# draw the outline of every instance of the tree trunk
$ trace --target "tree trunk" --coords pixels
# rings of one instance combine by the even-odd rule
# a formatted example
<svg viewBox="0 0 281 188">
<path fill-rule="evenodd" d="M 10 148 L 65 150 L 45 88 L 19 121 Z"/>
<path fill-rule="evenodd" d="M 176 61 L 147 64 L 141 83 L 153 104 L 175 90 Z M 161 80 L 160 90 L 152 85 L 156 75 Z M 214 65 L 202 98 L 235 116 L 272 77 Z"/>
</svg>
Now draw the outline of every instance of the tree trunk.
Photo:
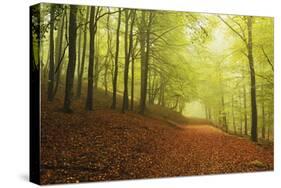
<svg viewBox="0 0 281 188">
<path fill-rule="evenodd" d="M 124 44 L 125 50 L 124 48 L 125 56 L 124 73 L 124 83 L 123 100 L 122 110 L 123 114 L 127 109 L 128 111 L 128 76 L 129 64 L 130 56 L 128 51 L 131 49 L 128 49 L 128 42 L 129 18 L 129 14 L 127 9 L 125 9 L 125 31 L 124 40 Z"/>
<path fill-rule="evenodd" d="M 67 69 L 66 80 L 65 94 L 64 105 L 64 110 L 65 112 L 69 112 L 73 111 L 71 109 L 72 95 L 74 76 L 75 71 L 76 55 L 76 21 L 77 7 L 74 5 L 70 5 L 69 28 L 69 60 Z"/>
<path fill-rule="evenodd" d="M 132 54 L 131 61 L 132 59 L 131 66 L 131 103 L 130 108 L 132 112 L 134 108 L 134 71 L 135 73 L 134 68 L 134 61 L 135 57 L 134 56 L 134 52 L 132 52 Z"/>
<path fill-rule="evenodd" d="M 270 139 L 270 125 L 272 124 L 268 124 L 267 129 L 267 134 L 268 132 L 267 137 L 268 142 Z M 272 120 L 271 119 L 271 116 L 269 112 L 268 114 L 268 120 Z M 270 121 L 270 122 L 271 122 L 272 121 Z"/>
<path fill-rule="evenodd" d="M 263 83 L 261 88 L 262 92 L 261 90 L 262 97 L 261 101 L 262 109 L 262 138 L 265 139 L 265 111 L 264 96 L 264 85 Z"/>
<path fill-rule="evenodd" d="M 131 105 L 130 107 L 133 112 L 134 108 L 134 87 L 135 71 L 135 67 L 134 67 L 136 55 L 135 52 L 136 49 L 138 44 L 138 40 L 136 38 L 135 43 L 132 47 L 131 58 Z M 131 40 L 133 43 L 133 32 L 131 32 L 130 37 L 132 37 L 132 40 Z M 134 20 L 136 16 L 136 10 L 134 13 Z"/>
<path fill-rule="evenodd" d="M 226 132 L 228 132 L 228 128 L 226 116 L 225 107 L 224 96 L 223 94 L 221 99 L 222 103 L 222 108 L 223 122 L 223 126 Z"/>
<path fill-rule="evenodd" d="M 164 97 L 165 93 L 165 85 L 166 85 L 164 80 L 163 82 L 163 78 L 160 74 L 160 84 L 159 99 L 158 104 L 164 107 L 165 107 L 165 101 Z"/>
<path fill-rule="evenodd" d="M 245 83 L 243 83 L 243 99 L 244 115 L 244 134 L 247 135 L 248 135 L 248 124 L 247 109 L 247 101 L 246 88 Z M 243 70 L 244 66 L 241 71 L 242 73 L 243 82 L 246 82 L 245 81 L 245 70 Z"/>
<path fill-rule="evenodd" d="M 209 107 L 208 109 L 209 115 L 209 120 L 212 120 L 212 111 Z"/>
<path fill-rule="evenodd" d="M 235 120 L 234 107 L 234 97 L 232 94 L 232 115 L 233 121 L 232 121 L 234 132 L 235 135 L 236 133 L 236 124 Z"/>
<path fill-rule="evenodd" d="M 125 9 L 125 60 L 124 79 L 124 86 L 123 101 L 122 112 L 125 112 L 129 107 L 128 88 L 128 75 L 130 59 L 132 53 L 133 43 L 133 32 L 135 17 L 135 10 L 131 10 L 129 14 L 127 9 L 126 11 Z M 129 26 L 129 21 L 131 18 L 130 29 Z M 129 39 L 129 47 L 128 44 L 128 37 Z"/>
<path fill-rule="evenodd" d="M 152 19 L 153 13 L 151 12 L 149 13 L 149 17 L 148 24 L 146 27 L 145 21 L 146 19 L 145 18 L 146 16 L 145 11 L 142 11 L 140 38 L 141 54 L 141 88 L 140 107 L 140 114 L 144 114 L 146 106 L 147 88 L 148 68 L 150 52 L 150 32 L 152 23 Z"/>
<path fill-rule="evenodd" d="M 109 27 L 110 29 L 109 20 L 110 16 L 108 13 L 107 20 L 107 24 L 106 22 L 107 28 L 107 51 L 106 56 L 104 62 L 105 69 L 104 72 L 104 94 L 107 95 L 108 93 L 108 81 L 107 79 L 108 75 L 109 63 L 109 59 L 111 47 L 111 43 L 110 32 Z"/>
<path fill-rule="evenodd" d="M 100 43 L 99 45 L 99 33 L 97 31 L 97 29 L 95 34 L 97 42 L 95 42 L 95 54 L 94 59 L 95 57 L 94 63 L 95 61 L 94 66 L 94 88 L 96 89 L 98 88 L 99 80 L 99 75 L 100 71 L 99 69 L 100 59 L 99 55 L 100 57 L 99 47 Z"/>
<path fill-rule="evenodd" d="M 243 133 L 242 126 L 243 119 L 242 121 L 242 106 L 241 97 L 241 93 L 239 89 L 239 114 L 240 124 L 240 128 L 239 132 L 240 130 L 240 135 L 244 134 Z"/>
<path fill-rule="evenodd" d="M 143 114 L 144 114 L 146 98 L 146 86 L 145 81 L 146 83 L 146 78 L 145 73 L 147 72 L 146 69 L 146 62 L 145 57 L 146 59 L 145 52 L 145 46 L 146 40 L 145 29 L 146 31 L 145 20 L 146 15 L 145 11 L 142 11 L 141 19 L 140 32 L 140 43 L 141 61 L 141 85 L 140 102 L 140 113 Z"/>
<path fill-rule="evenodd" d="M 206 105 L 204 105 L 205 107 L 205 118 L 208 119 L 208 109 Z"/>
<path fill-rule="evenodd" d="M 245 130 L 244 134 L 247 135 L 248 135 L 248 126 L 247 111 L 247 104 L 246 93 L 246 89 L 244 84 L 243 86 L 243 98 L 244 112 L 244 124 Z"/>
<path fill-rule="evenodd" d="M 112 38 L 110 32 L 110 14 L 108 14 L 107 19 L 106 28 L 107 26 L 107 53 L 105 58 L 105 62 L 104 79 L 104 87 L 105 95 L 109 94 L 108 93 L 108 74 L 110 67 L 111 56 L 112 50 L 111 46 L 112 42 Z M 107 11 L 110 12 L 110 10 Z"/>
<path fill-rule="evenodd" d="M 255 72 L 253 54 L 252 33 L 252 19 L 254 19 L 250 16 L 248 16 L 247 19 L 248 37 L 248 47 L 247 45 L 248 51 L 248 57 L 250 70 L 251 86 L 251 103 L 252 119 L 251 136 L 251 140 L 255 142 L 259 141 L 258 140 L 257 133 L 257 118 L 258 114 L 257 113 L 256 94 L 256 87 Z"/>
<path fill-rule="evenodd" d="M 94 71 L 94 67 L 95 49 L 95 43 L 96 25 L 95 21 L 96 13 L 96 7 L 94 6 L 91 7 L 90 16 L 90 25 L 89 23 L 90 31 L 90 43 L 89 56 L 88 75 L 88 86 L 86 104 L 86 110 L 90 111 L 93 110 L 93 88 L 94 74 L 93 76 Z"/>
<path fill-rule="evenodd" d="M 82 27 L 81 27 L 76 31 L 79 32 L 79 35 L 77 39 L 78 39 L 78 43 L 77 62 L 78 63 L 77 66 L 77 80 L 78 82 L 78 78 L 81 70 L 81 47 L 82 31 Z"/>
<path fill-rule="evenodd" d="M 56 41 L 56 54 L 55 59 L 56 63 L 55 63 L 58 68 L 59 66 L 59 69 L 58 70 L 54 70 L 56 71 L 55 74 L 56 79 L 55 86 L 53 94 L 53 96 L 55 96 L 57 92 L 60 82 L 60 77 L 62 66 L 60 65 L 62 60 L 62 48 L 63 42 L 64 30 L 64 26 L 66 11 L 64 11 L 62 19 L 60 23 L 60 24 Z"/>
<path fill-rule="evenodd" d="M 85 61 L 87 46 L 87 24 L 85 24 L 83 34 L 83 48 L 81 60 L 81 64 L 80 71 L 78 75 L 77 92 L 77 98 L 80 98 L 82 89 L 83 82 L 83 78 L 84 70 Z M 89 17 L 90 8 L 88 6 L 87 9 L 86 18 L 86 22 L 88 21 Z"/>
<path fill-rule="evenodd" d="M 117 87 L 118 71 L 118 64 L 119 48 L 119 36 L 120 32 L 121 18 L 121 10 L 119 7 L 118 19 L 116 35 L 116 47 L 115 56 L 114 67 L 113 84 L 113 91 L 112 104 L 111 108 L 114 109 L 116 108 L 116 103 Z"/>
<path fill-rule="evenodd" d="M 55 12 L 55 5 L 51 5 L 50 14 L 50 27 L 49 44 L 49 51 L 50 55 L 49 68 L 48 87 L 48 100 L 51 101 L 53 100 L 53 95 L 54 85 L 55 75 L 54 52 L 54 32 Z"/>
</svg>

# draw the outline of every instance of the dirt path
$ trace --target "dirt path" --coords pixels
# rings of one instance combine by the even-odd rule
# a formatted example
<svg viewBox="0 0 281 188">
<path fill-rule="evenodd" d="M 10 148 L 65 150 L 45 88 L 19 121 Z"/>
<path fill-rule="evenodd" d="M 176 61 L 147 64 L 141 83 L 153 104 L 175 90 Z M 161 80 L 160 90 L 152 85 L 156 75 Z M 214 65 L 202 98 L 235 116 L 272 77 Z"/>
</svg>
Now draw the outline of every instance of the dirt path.
<svg viewBox="0 0 281 188">
<path fill-rule="evenodd" d="M 245 172 L 261 170 L 273 170 L 273 147 L 264 148 L 246 139 L 226 134 L 218 129 L 208 125 L 181 126 L 175 127 L 164 121 L 141 116 L 133 113 L 122 114 L 118 112 L 109 110 L 97 110 L 93 112 L 86 112 L 82 110 L 72 114 L 65 114 L 59 111 L 52 109 L 44 109 L 42 115 L 42 136 L 41 141 L 42 151 L 41 172 L 42 176 L 41 179 L 43 184 L 72 182 L 147 178 L 181 176 L 189 175 L 223 173 L 232 172 Z"/>
<path fill-rule="evenodd" d="M 173 144 L 163 163 L 166 161 L 170 161 L 169 166 L 176 166 L 176 168 L 171 170 L 171 173 L 177 175 L 192 175 L 201 174 L 224 173 L 238 172 L 259 171 L 273 169 L 273 153 L 272 148 L 264 148 L 246 139 L 224 133 L 220 130 L 209 125 L 189 125 L 187 126 L 182 126 L 183 130 L 177 137 Z"/>
</svg>

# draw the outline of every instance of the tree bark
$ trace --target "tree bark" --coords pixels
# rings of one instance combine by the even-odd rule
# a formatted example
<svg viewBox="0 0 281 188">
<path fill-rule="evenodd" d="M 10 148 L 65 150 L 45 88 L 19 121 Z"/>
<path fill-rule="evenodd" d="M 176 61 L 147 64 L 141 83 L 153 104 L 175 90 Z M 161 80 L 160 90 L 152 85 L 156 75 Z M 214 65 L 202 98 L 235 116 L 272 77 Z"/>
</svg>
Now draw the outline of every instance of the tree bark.
<svg viewBox="0 0 281 188">
<path fill-rule="evenodd" d="M 250 15 L 248 18 L 247 16 L 247 20 L 248 38 L 248 42 L 247 46 L 248 52 L 248 57 L 250 70 L 251 86 L 251 103 L 252 119 L 251 136 L 251 140 L 255 142 L 259 141 L 258 140 L 257 133 L 257 118 L 258 114 L 257 113 L 256 94 L 256 85 L 255 72 L 253 54 L 252 33 L 252 19 L 253 19 Z"/>
<path fill-rule="evenodd" d="M 65 19 L 66 11 L 65 9 L 60 24 L 56 41 L 56 54 L 55 63 L 57 67 L 58 65 L 60 69 L 55 72 L 55 86 L 53 94 L 53 96 L 55 96 L 57 92 L 60 82 L 60 77 L 62 66 L 59 66 L 60 62 L 62 57 L 62 46 L 63 44 L 64 28 L 65 23 L 64 25 Z"/>
<path fill-rule="evenodd" d="M 96 13 L 96 7 L 94 6 L 91 7 L 90 16 L 90 25 L 89 23 L 90 31 L 90 43 L 89 56 L 88 75 L 88 86 L 86 104 L 86 110 L 90 111 L 93 110 L 93 88 L 94 74 L 93 76 L 94 71 L 94 67 L 95 49 L 95 43 L 96 25 L 95 21 Z"/>
<path fill-rule="evenodd" d="M 49 51 L 50 55 L 49 68 L 48 85 L 48 100 L 51 101 L 53 100 L 53 95 L 54 85 L 55 75 L 54 52 L 54 32 L 55 12 L 55 5 L 51 5 L 50 14 L 50 26 L 49 43 Z"/>
<path fill-rule="evenodd" d="M 77 81 L 81 70 L 81 47 L 82 31 L 82 27 L 79 27 L 79 29 L 77 31 L 79 34 L 77 38 L 78 39 L 78 43 L 77 58 Z"/>
<path fill-rule="evenodd" d="M 110 29 L 110 14 L 108 14 L 107 19 L 106 28 L 107 26 L 107 53 L 105 58 L 104 67 L 105 65 L 104 76 L 104 90 L 106 96 L 108 93 L 108 78 L 109 64 L 111 57 L 110 58 L 111 54 L 111 42 L 112 38 L 111 40 Z"/>
<path fill-rule="evenodd" d="M 144 114 L 146 99 L 146 86 L 147 78 L 146 80 L 147 75 L 146 74 L 147 72 L 146 67 L 147 69 L 146 62 L 145 49 L 146 41 L 146 37 L 145 33 L 146 27 L 145 20 L 146 15 L 145 11 L 142 11 L 141 19 L 140 32 L 140 43 L 141 61 L 141 80 L 140 105 L 140 113 L 143 114 Z"/>
<path fill-rule="evenodd" d="M 244 128 L 245 126 L 244 133 L 246 135 L 248 135 L 248 121 L 247 117 L 248 119 L 247 114 L 247 105 L 246 92 L 246 88 L 244 84 L 243 86 L 243 98 L 244 112 Z"/>
<path fill-rule="evenodd" d="M 95 54 L 94 59 L 95 57 L 94 63 L 95 61 L 94 66 L 94 88 L 96 89 L 98 88 L 99 80 L 100 67 L 99 63 L 100 65 L 100 61 L 99 44 L 100 46 L 99 41 L 99 34 L 97 30 L 96 29 L 96 34 L 95 32 L 96 39 L 94 39 L 98 42 L 95 42 Z"/>
<path fill-rule="evenodd" d="M 266 125 L 265 120 L 265 111 L 264 96 L 264 84 L 262 84 L 262 89 L 261 87 L 262 92 L 261 90 L 262 97 L 261 101 L 262 109 L 262 138 L 265 139 L 265 123 Z"/>
<path fill-rule="evenodd" d="M 135 62 L 134 52 L 132 52 L 132 54 L 131 61 L 132 59 L 131 66 L 131 101 L 130 108 L 132 112 L 134 109 L 134 71 L 135 73 L 134 68 L 134 62 L 135 64 L 134 60 Z"/>
<path fill-rule="evenodd" d="M 228 132 L 228 128 L 226 116 L 225 108 L 224 95 L 222 95 L 221 100 L 222 104 L 222 108 L 223 122 L 223 126 L 226 132 Z"/>
<path fill-rule="evenodd" d="M 125 56 L 124 73 L 124 84 L 123 99 L 122 112 L 124 113 L 128 108 L 128 78 L 129 62 L 130 58 L 129 53 L 128 51 L 131 49 L 128 49 L 128 42 L 129 18 L 129 14 L 127 9 L 125 9 L 125 31 L 124 40 L 124 44 L 125 50 L 124 48 Z"/>
<path fill-rule="evenodd" d="M 75 97 L 80 98 L 82 89 L 83 82 L 84 68 L 86 55 L 87 45 L 87 24 L 85 24 L 83 34 L 83 48 L 81 60 L 81 64 L 80 71 L 78 75 L 77 92 L 77 96 Z M 90 8 L 88 6 L 87 9 L 86 18 L 86 22 L 88 21 L 89 17 Z"/>
<path fill-rule="evenodd" d="M 239 117 L 240 121 L 240 130 L 239 131 L 241 136 L 243 134 L 242 125 L 243 120 L 242 119 L 242 103 L 241 98 L 242 98 L 240 90 L 239 91 L 239 115 L 240 119 Z"/>
<path fill-rule="evenodd" d="M 233 121 L 232 121 L 234 132 L 235 135 L 236 133 L 236 124 L 235 120 L 234 107 L 234 97 L 232 94 L 232 107 L 231 105 L 232 109 L 232 115 Z"/>
<path fill-rule="evenodd" d="M 212 120 L 212 111 L 209 107 L 208 109 L 209 115 L 209 120 Z"/>
<path fill-rule="evenodd" d="M 145 19 L 146 16 L 145 11 L 142 11 L 141 25 L 140 36 L 141 56 L 141 88 L 140 107 L 140 114 L 144 114 L 146 107 L 147 88 L 148 68 L 150 52 L 150 36 L 151 28 L 152 24 L 153 14 L 152 12 L 149 12 L 148 24 L 147 25 L 145 24 L 146 18 Z"/>
<path fill-rule="evenodd" d="M 114 67 L 113 84 L 113 91 L 112 104 L 111 108 L 114 109 L 116 108 L 116 103 L 117 87 L 118 71 L 118 64 L 119 48 L 119 38 L 120 32 L 121 18 L 122 14 L 121 16 L 121 10 L 119 7 L 118 19 L 116 35 L 116 47 L 115 56 Z"/>
<path fill-rule="evenodd" d="M 76 57 L 76 34 L 77 36 L 76 29 L 76 21 L 77 7 L 74 5 L 70 5 L 69 24 L 69 60 L 67 69 L 66 80 L 65 94 L 64 103 L 64 111 L 67 112 L 72 112 L 71 106 L 73 91 L 73 85 L 75 69 Z"/>
<path fill-rule="evenodd" d="M 122 112 L 125 112 L 129 107 L 128 88 L 128 79 L 129 75 L 128 75 L 130 60 L 131 55 L 133 46 L 133 29 L 135 18 L 135 10 L 131 10 L 129 14 L 128 10 L 125 10 L 125 50 L 125 60 L 124 79 L 124 88 L 123 99 Z M 130 29 L 129 26 L 129 21 L 131 18 Z M 129 37 L 129 41 L 128 43 L 128 39 Z M 129 47 L 128 45 L 129 42 Z"/>
</svg>

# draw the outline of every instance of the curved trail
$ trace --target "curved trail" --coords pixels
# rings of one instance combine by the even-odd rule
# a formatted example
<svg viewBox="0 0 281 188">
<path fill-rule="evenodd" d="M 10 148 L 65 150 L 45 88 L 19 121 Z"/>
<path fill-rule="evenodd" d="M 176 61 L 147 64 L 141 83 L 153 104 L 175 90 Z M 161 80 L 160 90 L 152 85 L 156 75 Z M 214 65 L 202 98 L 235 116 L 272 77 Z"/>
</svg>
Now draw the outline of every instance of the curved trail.
<svg viewBox="0 0 281 188">
<path fill-rule="evenodd" d="M 219 129 L 216 128 L 209 125 L 190 125 L 186 126 L 180 126 L 183 130 L 177 137 L 164 161 L 171 161 L 170 166 L 177 166 L 177 170 L 172 170 L 172 173 L 180 175 L 189 175 L 236 172 L 259 171 L 273 169 L 273 153 L 272 148 L 264 148 L 252 142 L 247 139 L 225 133 Z"/>
</svg>

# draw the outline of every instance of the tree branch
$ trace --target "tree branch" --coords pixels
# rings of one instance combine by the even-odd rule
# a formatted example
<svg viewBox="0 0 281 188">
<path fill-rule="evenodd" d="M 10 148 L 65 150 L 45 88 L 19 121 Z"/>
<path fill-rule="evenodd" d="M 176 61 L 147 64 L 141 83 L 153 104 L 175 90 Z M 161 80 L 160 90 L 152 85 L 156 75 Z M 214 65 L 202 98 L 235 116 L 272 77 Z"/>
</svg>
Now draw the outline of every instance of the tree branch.
<svg viewBox="0 0 281 188">
<path fill-rule="evenodd" d="M 265 51 L 263 46 L 261 46 L 261 49 L 263 53 L 266 58 L 268 63 L 271 67 L 271 68 L 274 73 L 274 67 L 268 56 Z"/>
<path fill-rule="evenodd" d="M 225 24 L 236 34 L 240 37 L 243 42 L 247 45 L 247 42 L 246 38 L 245 38 L 236 30 L 228 23 L 220 16 L 217 17 Z"/>
</svg>

